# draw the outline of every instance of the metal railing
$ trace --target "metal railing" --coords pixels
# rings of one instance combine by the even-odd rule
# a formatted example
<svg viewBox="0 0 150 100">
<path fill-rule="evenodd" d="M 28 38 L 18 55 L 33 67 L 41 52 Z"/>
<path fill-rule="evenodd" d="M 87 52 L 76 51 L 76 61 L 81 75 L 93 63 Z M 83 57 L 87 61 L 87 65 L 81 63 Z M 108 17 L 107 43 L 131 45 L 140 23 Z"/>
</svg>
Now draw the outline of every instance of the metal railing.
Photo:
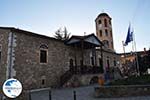
<svg viewBox="0 0 150 100">
<path fill-rule="evenodd" d="M 48 95 L 43 95 L 44 99 L 45 100 L 46 97 L 46 100 L 52 100 L 52 92 L 51 89 L 47 88 L 46 89 L 37 89 L 37 90 L 34 90 L 29 92 L 29 100 L 37 100 L 37 99 L 34 98 L 33 96 L 35 96 L 33 94 L 36 94 L 37 93 L 37 95 L 36 95 L 37 97 L 36 98 L 38 98 L 38 100 L 41 99 L 40 97 L 42 96 L 42 93 L 43 91 L 47 91 L 48 92 Z M 74 91 L 72 91 L 72 98 L 73 98 L 73 100 L 77 100 L 77 95 L 76 95 L 76 91 L 75 90 Z M 40 94 L 40 96 L 39 95 L 38 92 L 41 92 Z M 32 94 L 32 93 L 34 93 Z M 38 97 L 39 96 L 39 97 Z"/>
<path fill-rule="evenodd" d="M 103 73 L 103 69 L 101 67 L 97 66 L 77 66 L 75 67 L 74 65 L 73 69 L 71 69 L 65 72 L 60 78 L 60 87 L 61 87 L 69 80 L 70 80 L 73 75 L 82 74 L 94 74 Z"/>
</svg>

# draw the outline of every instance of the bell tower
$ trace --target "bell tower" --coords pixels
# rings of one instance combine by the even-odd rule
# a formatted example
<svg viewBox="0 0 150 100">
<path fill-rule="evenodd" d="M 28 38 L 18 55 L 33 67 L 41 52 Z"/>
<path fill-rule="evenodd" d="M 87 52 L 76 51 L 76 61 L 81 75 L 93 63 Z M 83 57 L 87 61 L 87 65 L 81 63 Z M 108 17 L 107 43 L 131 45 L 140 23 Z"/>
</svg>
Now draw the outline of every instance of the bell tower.
<svg viewBox="0 0 150 100">
<path fill-rule="evenodd" d="M 111 17 L 106 13 L 102 13 L 100 14 L 99 14 L 95 20 L 96 26 L 96 34 L 99 39 L 104 43 L 105 47 L 106 47 L 111 50 L 114 51 L 113 38 L 112 28 Z"/>
</svg>

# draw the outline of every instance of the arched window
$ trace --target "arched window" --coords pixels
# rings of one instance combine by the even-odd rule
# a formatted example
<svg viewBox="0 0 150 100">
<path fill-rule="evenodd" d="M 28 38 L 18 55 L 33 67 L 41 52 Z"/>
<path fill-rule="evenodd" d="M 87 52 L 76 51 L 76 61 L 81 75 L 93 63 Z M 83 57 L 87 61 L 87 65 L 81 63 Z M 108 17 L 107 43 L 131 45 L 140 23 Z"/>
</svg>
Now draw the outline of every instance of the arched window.
<svg viewBox="0 0 150 100">
<path fill-rule="evenodd" d="M 105 35 L 108 36 L 108 31 L 109 30 L 105 29 Z"/>
<path fill-rule="evenodd" d="M 112 30 L 110 30 L 110 35 L 112 38 Z"/>
<path fill-rule="evenodd" d="M 47 58 L 48 54 L 48 46 L 44 44 L 43 43 L 40 47 L 40 63 L 47 63 L 48 62 L 48 58 L 47 60 L 48 56 Z"/>
<path fill-rule="evenodd" d="M 42 79 L 42 80 L 41 84 L 44 85 L 45 85 L 45 79 Z"/>
<path fill-rule="evenodd" d="M 104 19 L 104 26 L 107 27 L 107 19 Z"/>
<path fill-rule="evenodd" d="M 41 79 L 41 84 L 43 87 L 46 83 L 46 76 L 42 76 Z"/>
<path fill-rule="evenodd" d="M 100 21 L 99 19 L 98 24 L 101 24 L 101 20 Z"/>
<path fill-rule="evenodd" d="M 48 46 L 44 44 L 42 44 L 41 46 L 40 44 L 40 49 L 48 49 Z"/>
</svg>

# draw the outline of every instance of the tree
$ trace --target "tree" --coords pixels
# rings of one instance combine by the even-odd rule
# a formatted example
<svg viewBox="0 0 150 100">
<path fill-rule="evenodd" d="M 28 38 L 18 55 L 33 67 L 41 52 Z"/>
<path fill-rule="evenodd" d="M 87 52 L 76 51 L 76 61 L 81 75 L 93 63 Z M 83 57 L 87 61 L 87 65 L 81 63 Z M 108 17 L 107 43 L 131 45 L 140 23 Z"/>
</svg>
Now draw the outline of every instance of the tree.
<svg viewBox="0 0 150 100">
<path fill-rule="evenodd" d="M 66 27 L 64 27 L 64 32 L 63 30 L 64 34 L 63 40 L 64 38 L 64 40 L 68 40 L 71 34 L 70 32 L 69 34 Z"/>
<path fill-rule="evenodd" d="M 69 34 L 66 27 L 64 27 L 63 31 L 62 28 L 59 28 L 55 33 L 54 37 L 57 39 L 65 41 L 68 40 L 71 34 L 70 32 Z"/>
<path fill-rule="evenodd" d="M 149 63 L 150 63 L 150 49 L 148 50 L 148 61 L 149 61 Z M 149 65 L 150 65 L 150 64 Z"/>
<path fill-rule="evenodd" d="M 138 56 L 139 66 L 140 71 L 142 74 L 146 72 L 149 67 L 150 69 L 150 50 L 146 52 L 147 54 L 146 55 L 142 57 Z"/>
<path fill-rule="evenodd" d="M 59 28 L 55 33 L 54 37 L 57 39 L 62 40 L 63 38 L 63 36 L 61 28 Z"/>
</svg>

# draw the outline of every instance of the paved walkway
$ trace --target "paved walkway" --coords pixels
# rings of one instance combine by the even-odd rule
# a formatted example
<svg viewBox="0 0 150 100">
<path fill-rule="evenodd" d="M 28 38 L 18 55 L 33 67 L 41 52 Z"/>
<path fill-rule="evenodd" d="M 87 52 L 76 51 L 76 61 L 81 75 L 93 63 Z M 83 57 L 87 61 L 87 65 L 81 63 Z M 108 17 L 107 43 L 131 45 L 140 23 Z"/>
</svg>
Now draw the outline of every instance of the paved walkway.
<svg viewBox="0 0 150 100">
<path fill-rule="evenodd" d="M 90 86 L 81 87 L 77 88 L 68 88 L 58 89 L 52 90 L 52 100 L 74 100 L 73 97 L 73 91 L 76 91 L 76 100 L 150 100 L 150 96 L 146 96 L 132 97 L 115 98 L 94 98 L 94 87 L 98 85 L 92 85 Z M 46 94 L 49 95 L 45 92 L 44 94 L 44 92 L 40 92 L 38 95 L 38 96 L 34 96 L 35 98 L 33 99 L 38 100 L 50 100 L 46 97 L 48 96 L 45 97 L 44 95 Z M 40 96 L 42 98 L 37 97 Z"/>
<path fill-rule="evenodd" d="M 52 100 L 73 100 L 73 93 L 74 89 L 76 92 L 77 98 L 76 96 L 77 100 L 150 100 L 150 96 L 146 96 L 132 97 L 115 98 L 94 98 L 94 87 L 98 85 L 92 85 L 90 86 L 89 86 L 77 88 L 66 89 L 52 90 Z"/>
</svg>

